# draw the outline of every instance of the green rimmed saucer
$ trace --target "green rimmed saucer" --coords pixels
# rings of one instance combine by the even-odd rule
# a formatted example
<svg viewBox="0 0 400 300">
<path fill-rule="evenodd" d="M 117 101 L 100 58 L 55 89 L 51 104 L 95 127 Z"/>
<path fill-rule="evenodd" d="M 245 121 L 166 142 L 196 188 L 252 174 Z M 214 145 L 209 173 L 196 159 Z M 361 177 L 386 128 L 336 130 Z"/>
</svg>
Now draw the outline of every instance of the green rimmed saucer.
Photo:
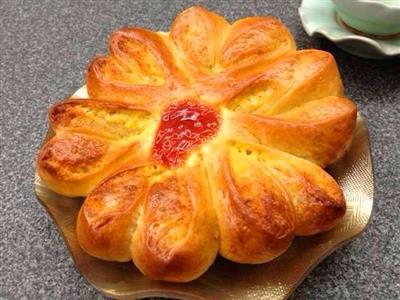
<svg viewBox="0 0 400 300">
<path fill-rule="evenodd" d="M 316 37 L 324 36 L 336 44 L 340 48 L 354 55 L 365 58 L 376 59 L 385 59 L 389 58 L 400 57 L 400 37 L 394 37 L 390 39 L 378 39 L 356 33 L 342 22 L 338 19 L 334 4 L 329 0 L 303 0 L 299 9 L 299 13 L 303 27 L 309 36 Z"/>
</svg>

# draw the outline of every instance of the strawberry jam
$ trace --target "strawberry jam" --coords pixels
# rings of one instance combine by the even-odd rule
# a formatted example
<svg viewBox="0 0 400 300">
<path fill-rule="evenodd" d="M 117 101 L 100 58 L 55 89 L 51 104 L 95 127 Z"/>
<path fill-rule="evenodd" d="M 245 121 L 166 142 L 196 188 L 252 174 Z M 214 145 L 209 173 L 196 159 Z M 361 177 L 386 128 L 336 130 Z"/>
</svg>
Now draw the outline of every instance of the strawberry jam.
<svg viewBox="0 0 400 300">
<path fill-rule="evenodd" d="M 158 130 L 156 134 L 152 152 L 153 158 L 159 161 L 166 166 L 171 167 L 178 166 L 186 157 L 189 151 L 195 146 L 200 144 L 217 133 L 219 126 L 219 120 L 217 112 L 206 106 L 196 102 L 184 101 L 170 106 L 163 112 Z"/>
</svg>

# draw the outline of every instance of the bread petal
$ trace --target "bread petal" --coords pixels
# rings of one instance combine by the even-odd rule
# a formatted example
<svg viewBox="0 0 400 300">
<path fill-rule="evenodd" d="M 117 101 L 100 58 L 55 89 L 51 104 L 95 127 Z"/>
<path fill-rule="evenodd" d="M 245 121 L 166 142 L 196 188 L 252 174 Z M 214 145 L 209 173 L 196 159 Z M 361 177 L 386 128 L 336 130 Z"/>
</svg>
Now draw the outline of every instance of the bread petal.
<svg viewBox="0 0 400 300">
<path fill-rule="evenodd" d="M 131 249 L 134 263 L 145 275 L 153 279 L 176 282 L 184 282 L 192 280 L 203 274 L 213 262 L 218 252 L 218 229 L 213 207 L 211 201 L 204 168 L 200 165 L 195 164 L 166 172 L 158 178 L 154 178 L 145 201 L 142 215 L 138 222 L 138 227 L 133 237 Z"/>
<path fill-rule="evenodd" d="M 339 73 L 334 58 L 330 53 L 318 50 L 310 49 L 312 50 L 303 50 L 287 55 L 265 68 L 258 69 L 256 67 L 249 70 L 242 70 L 235 72 L 232 76 L 237 83 L 234 88 L 224 87 L 230 91 L 225 96 L 228 108 L 235 111 L 244 112 L 265 116 L 270 115 L 275 115 L 289 110 L 308 101 L 323 98 L 329 96 L 341 96 L 343 93 L 343 88 Z M 223 86 L 218 87 L 223 91 Z"/>
<path fill-rule="evenodd" d="M 171 37 L 178 49 L 178 56 L 186 63 L 187 67 L 196 75 L 211 73 L 215 71 L 216 65 L 216 57 L 227 30 L 230 24 L 222 17 L 199 6 L 195 6 L 184 11 L 179 14 L 174 21 L 171 27 Z"/>
<path fill-rule="evenodd" d="M 333 96 L 304 103 L 284 113 L 271 117 L 267 117 L 251 114 L 247 114 L 225 111 L 225 135 L 234 138 L 242 139 L 255 142 L 290 153 L 313 162 L 321 166 L 325 166 L 334 162 L 342 156 L 351 142 L 356 122 L 356 107 L 352 102 L 345 98 L 337 97 Z"/>
<path fill-rule="evenodd" d="M 230 27 L 218 56 L 219 64 L 224 68 L 240 68 L 246 65 L 251 65 L 270 62 L 295 50 L 296 46 L 291 34 L 284 24 L 276 18 L 270 17 L 250 17 L 241 19 L 237 21 Z"/>
<path fill-rule="evenodd" d="M 68 100 L 59 103 L 51 108 L 49 114 L 52 128 L 56 134 L 40 150 L 37 161 L 37 170 L 42 179 L 55 191 L 64 195 L 73 196 L 86 196 L 98 182 L 128 163 L 137 163 L 150 160 L 152 141 L 157 125 L 157 119 L 148 111 L 124 105 L 98 102 L 90 100 Z"/>
<path fill-rule="evenodd" d="M 106 57 L 97 57 L 90 63 L 87 73 L 87 84 L 89 96 L 98 99 L 112 100 L 119 102 L 147 105 L 153 108 L 163 104 L 172 98 L 185 93 L 185 88 L 187 85 L 187 80 L 183 74 L 178 68 L 177 63 L 168 46 L 168 38 L 158 33 L 139 28 L 123 28 L 113 33 L 109 41 L 109 48 L 110 56 Z"/>
<path fill-rule="evenodd" d="M 227 148 L 217 147 L 210 150 L 213 155 L 206 155 L 207 167 L 214 205 L 218 220 L 221 238 L 220 247 L 220 254 L 230 260 L 241 263 L 262 263 L 272 260 L 284 252 L 290 245 L 294 237 L 295 222 L 294 209 L 283 188 L 280 184 L 269 172 L 267 168 L 255 161 L 250 159 L 242 149 L 230 144 Z"/>
<path fill-rule="evenodd" d="M 281 186 L 292 203 L 295 213 L 295 235 L 311 235 L 332 229 L 341 219 L 345 213 L 346 209 L 346 203 L 342 192 L 339 186 L 335 181 L 328 173 L 318 166 L 308 161 L 274 149 L 255 144 L 232 141 L 233 147 L 230 148 L 239 153 L 240 161 L 247 159 L 254 165 L 258 165 L 260 169 L 265 169 L 275 181 L 279 182 Z M 260 170 L 254 178 L 259 177 Z"/>
<path fill-rule="evenodd" d="M 80 210 L 77 221 L 77 236 L 80 246 L 91 255 L 103 259 L 113 261 L 128 261 L 131 259 L 130 246 L 132 235 L 136 228 L 136 224 L 140 213 L 140 208 L 144 198 L 148 190 L 148 182 L 145 168 L 132 168 L 117 173 L 109 177 L 101 183 L 89 194 Z"/>
</svg>

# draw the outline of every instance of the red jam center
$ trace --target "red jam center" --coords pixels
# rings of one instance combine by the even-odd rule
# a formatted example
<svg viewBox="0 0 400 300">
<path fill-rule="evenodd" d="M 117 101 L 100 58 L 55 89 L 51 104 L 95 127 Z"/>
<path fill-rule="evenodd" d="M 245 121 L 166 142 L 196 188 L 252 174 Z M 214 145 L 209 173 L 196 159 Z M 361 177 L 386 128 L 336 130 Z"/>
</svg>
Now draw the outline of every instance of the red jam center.
<svg viewBox="0 0 400 300">
<path fill-rule="evenodd" d="M 178 166 L 185 159 L 188 152 L 196 145 L 200 144 L 215 134 L 219 127 L 219 121 L 217 113 L 212 109 L 204 105 L 193 102 L 185 101 L 170 106 L 164 111 L 155 139 L 152 152 L 153 158 L 161 162 L 168 167 Z"/>
</svg>

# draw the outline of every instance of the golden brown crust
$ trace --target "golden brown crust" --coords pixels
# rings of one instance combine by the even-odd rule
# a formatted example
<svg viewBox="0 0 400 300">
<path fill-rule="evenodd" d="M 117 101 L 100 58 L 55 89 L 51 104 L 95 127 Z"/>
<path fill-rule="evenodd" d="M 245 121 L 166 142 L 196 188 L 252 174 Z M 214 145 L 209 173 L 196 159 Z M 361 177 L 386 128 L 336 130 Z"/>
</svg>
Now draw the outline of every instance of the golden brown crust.
<svg viewBox="0 0 400 300">
<path fill-rule="evenodd" d="M 173 172 L 155 180 L 150 189 L 145 202 L 142 215 L 138 222 L 138 227 L 133 236 L 131 247 L 133 262 L 146 275 L 153 279 L 177 282 L 184 282 L 192 280 L 203 274 L 213 262 L 218 251 L 218 229 L 214 210 L 212 205 L 204 168 L 196 165 L 172 171 Z"/>
<path fill-rule="evenodd" d="M 77 235 L 79 243 L 85 251 L 92 255 L 106 260 L 117 261 L 126 261 L 132 258 L 136 266 L 146 275 L 153 279 L 181 282 L 193 280 L 205 272 L 213 262 L 218 251 L 218 229 L 214 210 L 212 205 L 204 168 L 197 163 L 193 165 L 173 170 L 168 170 L 150 165 L 145 165 L 129 168 L 111 176 L 102 182 L 89 194 L 80 211 L 77 222 Z M 195 173 L 200 175 L 197 177 L 191 177 Z"/>
<path fill-rule="evenodd" d="M 71 134 L 53 138 L 46 144 L 40 154 L 38 161 L 41 167 L 54 177 L 60 178 L 68 176 L 62 172 L 65 171 L 65 173 L 74 171 L 74 168 L 78 172 L 98 163 L 108 150 L 109 146 L 108 141 L 81 134 Z"/>
<path fill-rule="evenodd" d="M 242 232 L 247 226 L 243 225 L 243 221 L 254 215 L 258 217 L 253 220 L 262 220 L 261 213 L 274 211 L 274 215 L 280 226 L 274 226 L 273 219 L 265 219 L 269 224 L 270 231 L 277 236 L 284 236 L 282 232 L 287 234 L 310 235 L 329 230 L 335 226 L 342 218 L 346 210 L 346 204 L 340 188 L 333 178 L 319 167 L 307 161 L 283 152 L 255 144 L 236 141 L 230 141 L 229 149 L 222 152 L 214 148 L 210 151 L 215 154 L 207 159 L 207 169 L 211 177 L 211 183 L 221 234 L 221 254 L 232 260 L 237 250 L 233 247 L 224 246 L 224 239 L 226 244 L 232 243 L 235 234 L 241 236 L 243 240 L 252 240 L 253 236 L 257 231 L 253 226 L 248 232 Z M 256 201 L 263 202 L 271 206 L 271 202 L 264 199 L 274 199 L 273 208 L 263 209 L 262 205 L 252 205 Z M 265 260 L 270 260 L 286 249 L 282 241 L 282 245 Z M 241 203 L 241 217 L 237 217 L 238 212 L 233 203 Z M 269 245 L 277 245 L 272 240 L 268 240 Z M 255 257 L 253 252 L 247 259 L 251 260 Z M 248 197 L 249 190 L 255 196 Z M 234 222 L 229 221 L 232 217 L 236 217 Z M 269 197 L 263 197 L 267 195 L 265 191 L 269 191 Z M 259 241 L 254 247 L 260 247 Z M 290 206 L 287 202 L 286 198 L 290 200 Z M 291 216 L 291 211 L 296 217 Z M 243 251 L 243 246 L 238 249 Z M 263 238 L 267 235 L 263 233 Z"/>
<path fill-rule="evenodd" d="M 289 31 L 280 21 L 272 17 L 254 17 L 242 19 L 230 25 L 220 16 L 199 7 L 195 7 L 182 12 L 175 20 L 171 28 L 171 36 L 177 45 L 178 50 L 176 56 L 182 60 L 183 65 L 191 75 L 192 86 L 201 99 L 212 105 L 217 105 L 231 98 L 238 90 L 243 89 L 246 84 L 252 81 L 255 73 L 265 70 L 266 66 L 281 57 L 295 51 L 296 45 Z"/>
<path fill-rule="evenodd" d="M 139 103 L 153 108 L 162 107 L 173 100 L 199 96 L 205 101 L 217 104 L 221 102 L 219 90 L 223 89 L 233 84 L 232 80 L 237 80 L 237 74 L 249 73 L 249 69 L 254 72 L 283 56 L 295 51 L 296 46 L 288 29 L 278 20 L 272 17 L 253 17 L 240 20 L 231 25 L 222 17 L 201 7 L 192 7 L 179 14 L 172 24 L 170 33 L 155 33 L 139 28 L 124 28 L 117 31 L 112 34 L 109 41 L 109 56 L 95 58 L 88 67 L 87 76 L 87 84 L 90 97 L 100 99 L 114 99 L 119 102 L 132 103 Z"/>
<path fill-rule="evenodd" d="M 187 63 L 187 67 L 198 76 L 200 75 L 214 72 L 217 61 L 217 55 L 221 46 L 225 34 L 229 27 L 229 23 L 224 18 L 201 7 L 198 6 L 187 9 L 178 15 L 172 24 L 171 29 L 171 38 L 176 45 L 182 57 Z"/>
<path fill-rule="evenodd" d="M 191 95 L 190 91 L 186 91 L 187 81 L 184 75 L 178 68 L 175 59 L 170 52 L 162 37 L 156 33 L 140 28 L 123 28 L 112 34 L 110 38 L 109 45 L 110 57 L 97 57 L 90 64 L 87 71 L 87 84 L 89 96 L 93 98 L 107 100 L 112 99 L 119 102 L 146 105 L 150 108 L 155 108 L 174 98 Z"/>
<path fill-rule="evenodd" d="M 334 162 L 343 155 L 346 150 L 353 135 L 356 121 L 356 108 L 354 104 L 346 98 L 332 97 L 327 97 L 322 99 L 307 102 L 290 110 L 285 113 L 279 114 L 273 117 L 265 117 L 247 113 L 227 112 L 226 116 L 229 121 L 226 129 L 225 134 L 232 137 L 260 143 L 301 157 L 313 162 L 323 167 Z"/>
<path fill-rule="evenodd" d="M 241 153 L 227 149 L 220 151 L 213 149 L 213 155 L 207 155 L 207 169 L 213 196 L 214 206 L 216 210 L 221 235 L 220 254 L 230 260 L 241 263 L 263 263 L 273 259 L 285 251 L 289 246 L 294 236 L 295 222 L 293 207 L 279 183 L 267 172 L 257 164 L 252 163 Z"/>
<path fill-rule="evenodd" d="M 103 259 L 113 261 L 127 261 L 131 260 L 130 247 L 131 236 L 135 229 L 137 220 L 139 216 L 139 209 L 148 189 L 148 183 L 143 169 L 139 168 L 133 168 L 118 173 L 111 176 L 90 193 L 86 199 L 80 210 L 77 221 L 77 238 L 80 245 L 85 251 L 94 256 Z"/>
<path fill-rule="evenodd" d="M 342 218 L 346 210 L 346 203 L 342 192 L 340 188 L 333 178 L 321 168 L 307 161 L 285 153 L 258 145 L 251 145 L 238 143 L 239 147 L 250 148 L 251 153 L 259 163 L 263 164 L 269 171 L 271 175 L 283 185 L 285 190 L 291 201 L 295 210 L 296 220 L 295 235 L 311 235 L 332 229 Z"/>
<path fill-rule="evenodd" d="M 246 66 L 270 62 L 295 50 L 296 45 L 289 31 L 279 20 L 273 17 L 252 17 L 241 19 L 231 25 L 222 17 L 201 7 L 193 7 L 186 10 L 177 16 L 171 27 L 171 37 L 178 49 L 178 56 L 185 62 L 185 66 L 191 70 L 196 79 L 200 76 L 225 77 L 225 73 L 230 70 L 240 69 Z M 212 75 L 219 72 L 223 74 Z"/>
<path fill-rule="evenodd" d="M 343 88 L 339 73 L 333 56 L 327 52 L 311 49 L 309 50 L 301 50 L 285 56 L 266 68 L 259 69 L 258 65 L 244 70 L 237 71 L 231 75 L 238 83 L 232 88 L 226 85 L 217 86 L 217 88 L 225 94 L 224 98 L 227 103 L 227 107 L 235 111 L 252 113 L 259 115 L 275 115 L 286 111 L 305 102 L 329 96 L 341 96 L 343 93 Z"/>
<path fill-rule="evenodd" d="M 232 68 L 237 69 L 246 65 L 263 64 L 270 62 L 278 58 L 295 50 L 296 46 L 294 41 L 289 31 L 277 18 L 270 17 L 250 17 L 241 19 L 237 21 L 231 26 L 220 51 L 218 59 L 221 66 L 225 68 Z"/>
<path fill-rule="evenodd" d="M 122 104 L 105 103 L 89 100 L 68 100 L 54 105 L 49 111 L 50 124 L 56 134 L 40 150 L 37 161 L 37 170 L 42 179 L 55 191 L 64 195 L 73 196 L 86 196 L 98 182 L 128 163 L 139 163 L 149 159 L 152 141 L 148 136 L 147 130 L 152 132 L 157 124 L 156 118 L 149 111 Z"/>
<path fill-rule="evenodd" d="M 152 113 L 147 109 L 137 105 L 98 101 L 93 99 L 68 99 L 57 103 L 50 107 L 48 114 L 51 128 L 57 132 L 61 131 L 87 133 L 87 134 L 98 135 L 105 138 L 116 139 L 140 134 L 145 130 L 145 126 L 149 123 L 155 121 Z"/>
<path fill-rule="evenodd" d="M 212 263 L 218 251 L 226 258 L 241 263 L 261 263 L 276 258 L 289 247 L 295 235 L 310 235 L 329 230 L 340 221 L 346 210 L 345 199 L 337 183 L 321 168 L 337 160 L 344 154 L 352 139 L 356 120 L 356 106 L 343 95 L 343 87 L 335 61 L 331 54 L 316 49 L 296 51 L 296 45 L 288 29 L 274 17 L 249 17 L 230 24 L 221 16 L 200 7 L 192 7 L 178 15 L 172 25 L 170 33 L 153 32 L 139 28 L 124 28 L 113 33 L 109 40 L 109 55 L 95 58 L 87 69 L 87 87 L 91 100 L 66 100 L 49 109 L 50 124 L 55 134 L 40 150 L 37 161 L 37 172 L 53 191 L 70 196 L 88 195 L 79 213 L 77 223 L 77 237 L 82 248 L 91 255 L 110 261 L 132 261 L 144 274 L 153 279 L 180 282 L 193 280 L 205 272 Z M 182 100 L 198 101 L 214 107 L 219 116 L 219 130 L 213 137 L 193 148 L 182 165 L 174 168 L 163 166 L 152 157 L 153 140 L 165 108 Z"/>
<path fill-rule="evenodd" d="M 147 160 L 149 153 L 144 152 L 143 144 L 139 142 L 135 141 L 127 145 L 116 143 L 112 143 L 108 140 L 93 136 L 77 133 L 73 133 L 52 137 L 43 147 L 38 155 L 37 164 L 37 170 L 39 175 L 48 185 L 52 190 L 63 195 L 70 196 L 86 196 L 94 187 L 97 183 L 130 162 L 138 162 Z"/>
</svg>

